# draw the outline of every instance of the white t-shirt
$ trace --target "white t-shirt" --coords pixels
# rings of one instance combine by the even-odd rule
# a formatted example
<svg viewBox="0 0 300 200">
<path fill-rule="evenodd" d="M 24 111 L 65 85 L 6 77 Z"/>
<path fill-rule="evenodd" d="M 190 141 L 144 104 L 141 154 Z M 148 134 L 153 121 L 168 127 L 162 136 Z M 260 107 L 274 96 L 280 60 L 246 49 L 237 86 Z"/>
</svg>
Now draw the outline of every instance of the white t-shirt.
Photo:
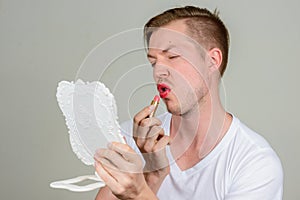
<svg viewBox="0 0 300 200">
<path fill-rule="evenodd" d="M 249 200 L 281 200 L 283 191 L 283 175 L 281 163 L 278 157 L 266 140 L 240 122 L 237 118 L 233 116 L 233 120 L 228 131 L 218 145 L 203 159 L 193 167 L 183 171 L 177 166 L 176 162 L 172 162 L 172 155 L 168 153 L 170 164 L 170 173 L 163 182 L 157 194 L 158 198 L 162 200 L 168 199 L 177 200 L 185 199 L 190 200 Z M 129 145 L 139 152 L 132 137 L 132 122 L 127 122 L 122 125 L 122 133 L 124 134 Z M 162 127 L 164 128 L 165 134 L 169 134 L 171 117 L 171 114 L 166 113 L 158 117 L 162 122 Z"/>
</svg>

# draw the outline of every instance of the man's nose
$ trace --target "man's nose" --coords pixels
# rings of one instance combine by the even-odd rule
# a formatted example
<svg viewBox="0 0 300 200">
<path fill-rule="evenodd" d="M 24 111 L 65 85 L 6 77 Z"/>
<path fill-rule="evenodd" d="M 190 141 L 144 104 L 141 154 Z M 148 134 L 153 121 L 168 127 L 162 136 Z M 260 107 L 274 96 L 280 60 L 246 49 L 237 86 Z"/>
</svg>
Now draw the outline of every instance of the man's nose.
<svg viewBox="0 0 300 200">
<path fill-rule="evenodd" d="M 155 80 L 164 79 L 168 77 L 170 75 L 169 68 L 166 64 L 162 63 L 156 63 L 154 67 L 153 68 L 153 75 Z"/>
</svg>

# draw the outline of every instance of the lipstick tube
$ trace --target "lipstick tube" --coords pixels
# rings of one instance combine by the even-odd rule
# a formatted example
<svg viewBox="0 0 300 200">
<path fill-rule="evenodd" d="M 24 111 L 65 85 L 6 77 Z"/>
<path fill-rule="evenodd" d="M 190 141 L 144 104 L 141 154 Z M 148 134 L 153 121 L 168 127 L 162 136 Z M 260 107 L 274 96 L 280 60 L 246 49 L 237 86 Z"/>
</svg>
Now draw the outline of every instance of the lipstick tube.
<svg viewBox="0 0 300 200">
<path fill-rule="evenodd" d="M 160 99 L 158 95 L 156 95 L 153 100 L 152 99 L 151 105 L 154 105 L 154 110 L 150 113 L 149 118 L 154 116 L 159 104 L 159 101 Z"/>
</svg>

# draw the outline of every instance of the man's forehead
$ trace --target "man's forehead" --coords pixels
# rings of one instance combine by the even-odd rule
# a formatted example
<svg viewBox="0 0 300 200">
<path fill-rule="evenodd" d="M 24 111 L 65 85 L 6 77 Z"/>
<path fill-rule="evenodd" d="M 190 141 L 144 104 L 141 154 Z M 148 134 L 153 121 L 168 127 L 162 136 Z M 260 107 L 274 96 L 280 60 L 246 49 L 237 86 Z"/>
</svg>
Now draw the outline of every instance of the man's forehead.
<svg viewBox="0 0 300 200">
<path fill-rule="evenodd" d="M 168 46 L 177 45 L 178 45 L 185 42 L 191 42 L 191 38 L 185 33 L 177 31 L 171 29 L 163 28 L 159 28 L 155 30 L 154 30 L 150 38 L 149 43 L 149 48 L 162 48 L 160 47 L 168 48 Z"/>
<path fill-rule="evenodd" d="M 156 51 L 154 50 L 164 51 L 173 50 L 171 51 L 182 50 L 191 50 L 191 48 L 195 49 L 195 48 L 202 51 L 205 51 L 205 48 L 202 46 L 194 39 L 187 34 L 180 31 L 177 31 L 173 29 L 163 28 L 158 28 L 153 31 L 153 32 L 150 38 L 148 48 L 149 51 Z"/>
</svg>

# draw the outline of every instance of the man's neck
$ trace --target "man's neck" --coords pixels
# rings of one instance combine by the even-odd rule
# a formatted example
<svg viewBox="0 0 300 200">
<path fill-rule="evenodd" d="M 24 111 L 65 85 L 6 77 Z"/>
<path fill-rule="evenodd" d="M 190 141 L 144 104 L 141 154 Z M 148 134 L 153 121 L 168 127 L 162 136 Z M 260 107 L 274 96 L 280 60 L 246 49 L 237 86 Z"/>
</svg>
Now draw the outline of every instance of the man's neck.
<svg viewBox="0 0 300 200">
<path fill-rule="evenodd" d="M 193 166 L 204 158 L 208 154 L 212 151 L 221 140 L 224 136 L 229 128 L 232 120 L 232 116 L 225 111 L 217 95 L 217 98 L 209 98 L 209 100 L 203 100 L 203 102 L 199 103 L 196 108 L 190 110 L 190 112 L 180 116 L 172 115 L 170 135 L 172 139 L 171 145 L 171 149 L 173 156 L 176 160 L 177 164 L 182 170 L 187 169 Z"/>
</svg>

